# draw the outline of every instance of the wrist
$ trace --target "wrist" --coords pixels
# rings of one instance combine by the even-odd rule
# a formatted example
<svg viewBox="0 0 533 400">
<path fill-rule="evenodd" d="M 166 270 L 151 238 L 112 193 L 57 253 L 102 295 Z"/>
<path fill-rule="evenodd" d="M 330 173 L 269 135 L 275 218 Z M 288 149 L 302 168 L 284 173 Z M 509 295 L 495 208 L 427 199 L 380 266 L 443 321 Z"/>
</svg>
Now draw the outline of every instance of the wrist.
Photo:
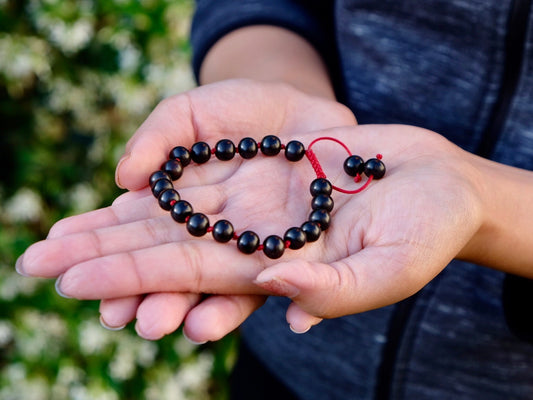
<svg viewBox="0 0 533 400">
<path fill-rule="evenodd" d="M 200 84 L 205 84 L 227 79 L 238 78 L 246 78 L 265 81 L 275 81 L 287 83 L 306 93 L 335 100 L 335 94 L 325 64 L 316 50 L 302 37 L 286 29 L 273 26 L 260 25 L 240 28 L 228 34 L 222 38 L 213 46 L 204 59 L 200 72 Z"/>
</svg>

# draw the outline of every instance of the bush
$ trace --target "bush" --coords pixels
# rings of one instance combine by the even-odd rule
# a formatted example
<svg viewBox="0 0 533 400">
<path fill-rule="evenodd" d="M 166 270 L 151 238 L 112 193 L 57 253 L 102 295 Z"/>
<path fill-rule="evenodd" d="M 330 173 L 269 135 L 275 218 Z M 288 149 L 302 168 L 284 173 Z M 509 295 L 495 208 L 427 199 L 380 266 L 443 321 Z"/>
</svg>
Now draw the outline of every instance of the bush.
<svg viewBox="0 0 533 400">
<path fill-rule="evenodd" d="M 234 356 L 235 336 L 201 349 L 191 346 L 178 332 L 157 342 L 148 342 L 137 337 L 131 327 L 119 332 L 105 331 L 98 323 L 97 303 L 62 299 L 56 294 L 52 282 L 19 277 L 14 271 L 15 260 L 31 243 L 43 239 L 54 222 L 63 217 L 107 205 L 120 193 L 114 183 L 114 168 L 127 140 L 161 98 L 193 87 L 189 63 L 190 52 L 187 40 L 192 4 L 189 0 L 82 0 L 0 0 L 0 112 L 2 123 L 0 145 L 0 399 L 137 399 L 225 398 L 225 381 Z"/>
</svg>

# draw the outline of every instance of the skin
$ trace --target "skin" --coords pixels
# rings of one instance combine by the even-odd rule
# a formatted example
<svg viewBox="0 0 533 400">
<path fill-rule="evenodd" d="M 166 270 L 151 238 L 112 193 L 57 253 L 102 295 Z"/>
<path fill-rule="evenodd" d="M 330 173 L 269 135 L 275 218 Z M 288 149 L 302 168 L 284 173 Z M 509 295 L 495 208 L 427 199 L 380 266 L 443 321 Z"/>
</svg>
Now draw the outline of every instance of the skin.
<svg viewBox="0 0 533 400">
<path fill-rule="evenodd" d="M 53 227 L 47 239 L 30 247 L 17 263 L 17 270 L 24 275 L 57 278 L 57 288 L 62 295 L 83 299 L 100 299 L 103 324 L 117 328 L 136 318 L 138 334 L 148 339 L 157 339 L 183 325 L 185 334 L 196 343 L 220 338 L 238 326 L 272 294 L 292 298 L 286 317 L 293 330 L 302 333 L 321 320 L 369 310 L 400 301 L 421 289 L 455 257 L 527 277 L 533 277 L 532 173 L 485 160 L 467 153 L 434 132 L 408 126 L 388 125 L 358 126 L 350 111 L 334 100 L 327 71 L 314 49 L 299 37 L 283 29 L 268 27 L 249 27 L 230 34 L 213 47 L 202 66 L 201 79 L 207 85 L 162 101 L 127 144 L 126 154 L 117 167 L 117 182 L 130 190 L 110 207 L 60 221 Z M 388 170 L 385 177 L 357 195 L 334 194 L 333 224 L 319 240 L 297 251 L 289 251 L 279 260 L 270 260 L 261 254 L 243 255 L 231 244 L 219 244 L 208 238 L 192 238 L 161 209 L 145 187 L 150 173 L 158 169 L 174 145 L 189 146 L 200 140 L 213 144 L 222 137 L 237 141 L 244 136 L 259 138 L 272 132 L 285 143 L 294 138 L 307 144 L 319 136 L 335 136 L 365 159 L 382 152 Z M 202 166 L 189 166 L 176 184 L 179 194 L 214 221 L 224 218 L 233 222 L 238 232 L 253 229 L 263 238 L 270 234 L 282 234 L 289 226 L 298 226 L 308 217 L 308 184 L 314 177 L 308 162 L 289 163 L 280 156 L 274 159 L 259 156 L 250 161 L 210 162 Z M 316 147 L 317 155 L 333 184 L 352 189 L 357 186 L 342 173 L 342 162 L 347 154 L 337 145 L 323 142 Z M 273 69 L 260 58 L 272 53 L 279 56 Z M 202 300 L 201 293 L 212 294 Z"/>
</svg>

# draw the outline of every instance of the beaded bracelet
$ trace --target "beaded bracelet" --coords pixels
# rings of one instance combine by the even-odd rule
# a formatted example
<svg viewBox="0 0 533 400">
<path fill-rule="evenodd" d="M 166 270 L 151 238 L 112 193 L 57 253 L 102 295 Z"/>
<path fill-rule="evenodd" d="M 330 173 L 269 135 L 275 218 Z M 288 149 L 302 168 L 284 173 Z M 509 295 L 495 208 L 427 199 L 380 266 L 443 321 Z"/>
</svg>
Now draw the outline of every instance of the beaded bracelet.
<svg viewBox="0 0 533 400">
<path fill-rule="evenodd" d="M 276 259 L 282 256 L 286 248 L 297 250 L 303 247 L 306 243 L 318 240 L 322 232 L 328 229 L 331 219 L 330 214 L 335 203 L 331 197 L 332 190 L 350 194 L 358 193 L 366 188 L 373 179 L 379 179 L 384 176 L 386 169 L 380 155 L 365 161 L 357 155 L 352 155 L 349 149 L 339 140 L 329 137 L 321 137 L 311 142 L 307 150 L 301 142 L 294 140 L 284 145 L 275 135 L 267 135 L 258 144 L 254 139 L 247 137 L 241 140 L 237 147 L 228 139 L 219 140 L 212 150 L 206 142 L 197 142 L 189 150 L 182 146 L 178 146 L 172 149 L 169 155 L 169 160 L 164 163 L 161 168 L 150 176 L 149 182 L 153 195 L 157 198 L 161 208 L 170 212 L 172 218 L 179 223 L 186 223 L 187 230 L 192 236 L 201 237 L 210 231 L 215 241 L 225 243 L 233 240 L 237 240 L 237 247 L 242 253 L 251 254 L 257 251 L 263 251 L 266 256 L 272 259 Z M 276 156 L 283 150 L 287 161 L 296 162 L 307 156 L 318 178 L 311 182 L 310 191 L 312 198 L 309 219 L 299 227 L 290 227 L 282 237 L 275 235 L 268 236 L 261 245 L 259 237 L 255 232 L 249 230 L 239 234 L 235 232 L 232 224 L 226 220 L 220 220 L 211 226 L 208 217 L 202 213 L 194 212 L 190 203 L 181 199 L 172 182 L 180 178 L 184 168 L 192 162 L 202 164 L 210 160 L 212 154 L 220 161 L 230 161 L 237 153 L 244 159 L 250 159 L 257 156 L 259 149 L 264 156 Z M 330 140 L 341 144 L 350 156 L 344 161 L 343 168 L 348 175 L 354 177 L 354 182 L 360 182 L 363 172 L 368 178 L 366 183 L 359 188 L 351 191 L 339 188 L 330 183 L 311 147 L 320 140 Z"/>
</svg>

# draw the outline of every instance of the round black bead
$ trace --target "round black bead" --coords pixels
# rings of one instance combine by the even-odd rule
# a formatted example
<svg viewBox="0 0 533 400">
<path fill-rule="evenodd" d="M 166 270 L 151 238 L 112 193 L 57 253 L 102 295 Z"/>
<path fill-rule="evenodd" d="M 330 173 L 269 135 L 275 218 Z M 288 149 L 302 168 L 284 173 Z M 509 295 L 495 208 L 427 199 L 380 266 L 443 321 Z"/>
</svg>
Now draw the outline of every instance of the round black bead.
<svg viewBox="0 0 533 400">
<path fill-rule="evenodd" d="M 154 189 L 153 188 L 156 182 L 162 179 L 166 180 L 171 181 L 171 177 L 165 172 L 160 170 L 155 172 L 150 176 L 149 181 L 150 188 Z"/>
<path fill-rule="evenodd" d="M 363 173 L 364 169 L 364 165 L 365 163 L 363 159 L 359 156 L 355 155 L 352 155 L 346 159 L 343 165 L 344 171 L 350 176 L 354 177 L 358 175 L 359 174 Z"/>
<path fill-rule="evenodd" d="M 157 198 L 165 191 L 171 189 L 173 189 L 173 185 L 171 181 L 165 179 L 161 179 L 156 182 L 152 188 L 152 192 L 155 197 Z"/>
<path fill-rule="evenodd" d="M 196 163 L 201 164 L 206 162 L 210 159 L 211 155 L 211 150 L 208 144 L 204 142 L 196 142 L 192 147 L 190 152 L 192 161 Z"/>
<path fill-rule="evenodd" d="M 316 222 L 308 221 L 303 224 L 302 223 L 301 229 L 304 233 L 306 237 L 307 242 L 313 242 L 319 239 L 321 232 L 322 231 L 320 225 Z"/>
<path fill-rule="evenodd" d="M 172 206 L 171 202 L 175 201 L 176 202 L 180 200 L 180 196 L 179 196 L 178 192 L 173 189 L 169 189 L 164 191 L 159 195 L 158 200 L 160 207 L 165 210 L 169 210 L 173 207 Z"/>
<path fill-rule="evenodd" d="M 380 160 L 376 158 L 372 158 L 372 159 L 367 160 L 364 166 L 364 172 L 368 177 L 373 176 L 374 179 L 378 179 L 382 178 L 385 174 L 386 170 L 385 164 Z"/>
<path fill-rule="evenodd" d="M 273 135 L 267 135 L 262 139 L 261 144 L 261 151 L 264 155 L 269 156 L 274 156 L 278 154 L 281 150 L 281 142 L 279 138 Z"/>
<path fill-rule="evenodd" d="M 235 153 L 235 146 L 231 140 L 227 139 L 223 139 L 219 141 L 218 141 L 215 147 L 215 155 L 219 160 L 226 161 L 230 160 L 234 157 Z"/>
<path fill-rule="evenodd" d="M 254 157 L 258 152 L 258 147 L 256 141 L 252 138 L 246 137 L 248 138 L 244 138 L 239 142 L 238 147 L 238 151 L 241 157 L 245 159 L 250 159 Z"/>
<path fill-rule="evenodd" d="M 176 180 L 180 178 L 183 172 L 183 168 L 180 162 L 180 161 L 172 159 L 167 161 L 161 166 L 161 170 L 165 172 L 170 176 L 172 180 Z"/>
<path fill-rule="evenodd" d="M 271 235 L 266 238 L 263 243 L 263 251 L 266 256 L 272 259 L 280 258 L 283 254 L 285 249 L 285 245 L 283 239 L 276 235 Z"/>
<path fill-rule="evenodd" d="M 299 161 L 304 157 L 305 153 L 305 149 L 304 145 L 300 142 L 295 140 L 293 141 L 288 142 L 285 148 L 285 156 L 287 160 L 292 161 L 294 162 Z"/>
<path fill-rule="evenodd" d="M 311 203 L 311 206 L 313 210 L 323 209 L 329 212 L 333 209 L 334 205 L 333 199 L 331 197 L 324 194 L 318 194 L 318 195 L 314 197 Z"/>
<path fill-rule="evenodd" d="M 250 231 L 244 231 L 239 237 L 237 241 L 237 246 L 240 251 L 246 254 L 251 254 L 256 251 L 259 246 L 259 237 L 254 232 Z"/>
<path fill-rule="evenodd" d="M 219 220 L 213 225 L 213 229 L 212 234 L 214 239 L 218 242 L 224 243 L 228 242 L 233 238 L 234 232 L 234 227 L 229 221 L 225 220 Z"/>
<path fill-rule="evenodd" d="M 187 221 L 187 217 L 190 217 L 193 213 L 193 209 L 190 203 L 184 200 L 180 200 L 175 203 L 171 210 L 171 216 L 176 222 L 183 223 Z"/>
<path fill-rule="evenodd" d="M 324 230 L 328 229 L 329 225 L 330 225 L 331 219 L 329 212 L 323 209 L 319 209 L 311 212 L 309 216 L 309 220 L 312 222 L 317 222 L 320 226 L 322 230 Z"/>
<path fill-rule="evenodd" d="M 205 235 L 209 226 L 209 221 L 206 215 L 199 213 L 195 213 L 190 216 L 187 222 L 187 230 L 191 235 L 199 237 Z"/>
<path fill-rule="evenodd" d="M 173 148 L 169 154 L 169 159 L 176 159 L 180 161 L 183 167 L 185 167 L 190 164 L 191 158 L 190 152 L 184 147 L 182 146 L 178 146 Z"/>
<path fill-rule="evenodd" d="M 311 182 L 310 188 L 310 192 L 312 196 L 316 196 L 319 194 L 324 194 L 328 196 L 332 193 L 332 186 L 330 182 L 326 179 L 324 178 L 317 178 Z"/>
<path fill-rule="evenodd" d="M 294 250 L 302 248 L 305 244 L 307 240 L 306 239 L 306 235 L 302 228 L 294 227 L 287 230 L 284 235 L 284 241 L 289 241 L 289 248 Z M 320 233 L 320 228 L 319 231 Z"/>
</svg>

